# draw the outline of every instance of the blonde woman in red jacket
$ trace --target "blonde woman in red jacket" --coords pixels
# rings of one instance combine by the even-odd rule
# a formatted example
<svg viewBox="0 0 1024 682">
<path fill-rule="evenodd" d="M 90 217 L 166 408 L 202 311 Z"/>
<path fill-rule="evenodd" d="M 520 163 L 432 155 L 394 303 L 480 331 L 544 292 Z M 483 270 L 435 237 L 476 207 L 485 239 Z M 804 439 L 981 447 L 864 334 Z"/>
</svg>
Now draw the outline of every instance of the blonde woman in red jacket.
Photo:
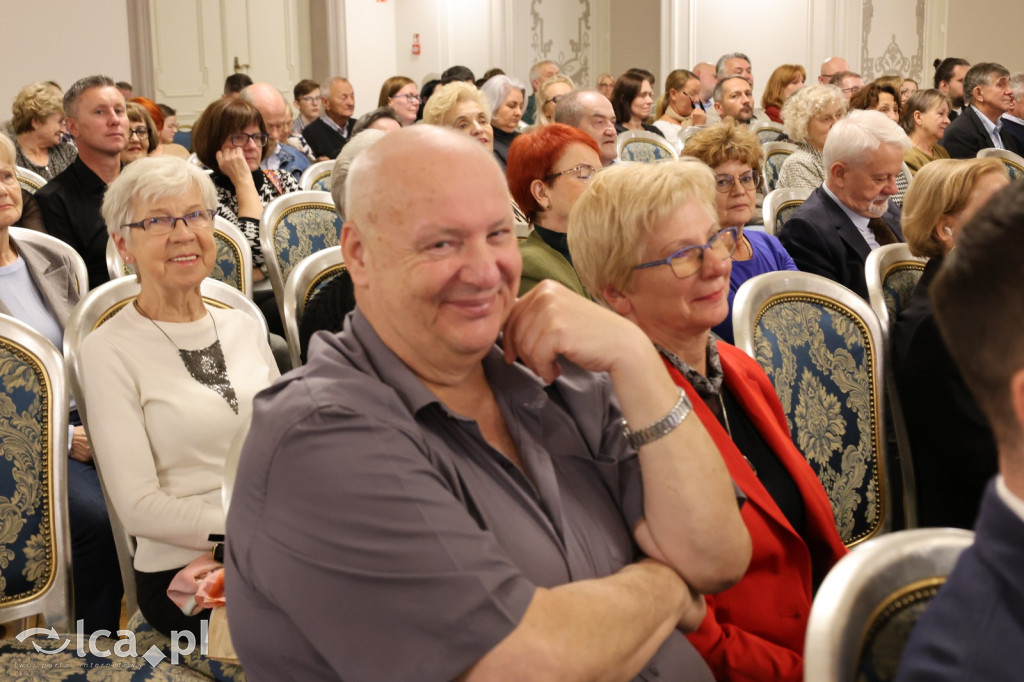
<svg viewBox="0 0 1024 682">
<path fill-rule="evenodd" d="M 735 483 L 748 496 L 741 513 L 752 539 L 753 553 L 748 570 L 739 583 L 722 593 L 706 596 L 707 615 L 699 629 L 688 636 L 720 680 L 801 680 L 804 636 L 815 587 L 846 550 L 838 534 L 827 494 L 790 437 L 781 405 L 768 378 L 757 363 L 736 348 L 712 336 L 709 330 L 727 316 L 731 258 L 737 246 L 736 228 L 718 226 L 714 183 L 728 181 L 700 163 L 615 166 L 596 176 L 575 206 L 568 228 L 569 249 L 579 276 L 590 292 L 643 329 L 662 354 L 669 373 L 690 397 L 696 417 L 700 419 L 717 445 Z"/>
</svg>

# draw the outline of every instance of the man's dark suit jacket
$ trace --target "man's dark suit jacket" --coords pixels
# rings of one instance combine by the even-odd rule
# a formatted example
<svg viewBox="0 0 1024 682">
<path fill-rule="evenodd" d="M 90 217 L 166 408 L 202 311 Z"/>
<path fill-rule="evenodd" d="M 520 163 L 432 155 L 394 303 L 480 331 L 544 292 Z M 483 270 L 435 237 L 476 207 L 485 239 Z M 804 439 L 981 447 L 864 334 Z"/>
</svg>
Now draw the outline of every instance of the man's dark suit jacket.
<svg viewBox="0 0 1024 682">
<path fill-rule="evenodd" d="M 953 159 L 973 159 L 981 149 L 990 148 L 994 146 L 991 138 L 975 110 L 965 106 L 964 112 L 948 126 L 939 144 L 945 148 Z M 1022 147 L 1018 146 L 1016 139 L 1005 129 L 1005 120 L 1000 135 L 1005 149 L 1018 154 L 1022 154 Z"/>
<path fill-rule="evenodd" d="M 1024 125 L 1004 118 L 1002 120 L 1002 131 L 1008 134 L 1014 139 L 1021 150 L 1024 150 Z"/>
<path fill-rule="evenodd" d="M 917 493 L 918 523 L 923 527 L 946 527 L 973 528 L 987 483 L 997 471 L 997 446 L 987 421 L 968 389 L 939 332 L 929 297 L 931 283 L 942 264 L 942 257 L 934 257 L 929 262 L 910 299 L 894 322 L 891 331 L 894 371 L 911 447 Z"/>
<path fill-rule="evenodd" d="M 355 122 L 354 118 L 350 118 L 346 126 L 347 136 L 343 136 L 321 119 L 314 121 L 303 129 L 303 136 L 317 158 L 324 157 L 335 159 L 342 148 L 351 137 Z"/>
<path fill-rule="evenodd" d="M 897 682 L 1014 681 L 1022 679 L 1021 653 L 1024 649 L 1024 546 L 1024 521 L 1011 510 L 998 495 L 994 483 L 989 483 L 975 528 L 975 543 L 964 551 L 945 585 L 939 591 L 914 629 L 902 657 Z"/>
<path fill-rule="evenodd" d="M 841 207 L 827 195 L 822 187 L 818 187 L 784 225 L 778 236 L 783 245 L 791 256 L 799 270 L 820 275 L 846 286 L 866 300 L 868 296 L 865 274 L 865 261 L 871 250 L 868 244 Z M 901 209 L 890 203 L 888 210 L 882 217 L 900 242 L 905 241 L 900 226 Z"/>
</svg>

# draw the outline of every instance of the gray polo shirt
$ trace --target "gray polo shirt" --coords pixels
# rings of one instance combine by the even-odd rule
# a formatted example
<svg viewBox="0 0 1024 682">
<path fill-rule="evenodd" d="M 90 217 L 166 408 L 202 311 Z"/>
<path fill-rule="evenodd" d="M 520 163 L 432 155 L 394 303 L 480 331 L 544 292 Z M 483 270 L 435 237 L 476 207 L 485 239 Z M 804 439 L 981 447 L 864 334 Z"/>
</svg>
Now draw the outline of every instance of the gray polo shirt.
<svg viewBox="0 0 1024 682">
<path fill-rule="evenodd" d="M 357 309 L 337 336 L 319 334 L 310 345 L 310 363 L 286 376 L 256 397 L 252 428 L 242 456 L 228 520 L 227 586 L 232 636 L 250 680 L 450 680 L 471 666 L 517 626 L 536 588 L 610 575 L 634 560 L 637 551 L 630 530 L 642 513 L 642 487 L 638 460 L 621 433 L 619 410 L 608 378 L 566 364 L 562 377 L 548 387 L 522 365 L 506 365 L 497 345 L 482 362 L 529 477 L 486 443 L 476 423 L 446 408 L 385 345 Z M 706 665 L 681 633 L 673 632 L 638 679 L 712 680 Z"/>
</svg>

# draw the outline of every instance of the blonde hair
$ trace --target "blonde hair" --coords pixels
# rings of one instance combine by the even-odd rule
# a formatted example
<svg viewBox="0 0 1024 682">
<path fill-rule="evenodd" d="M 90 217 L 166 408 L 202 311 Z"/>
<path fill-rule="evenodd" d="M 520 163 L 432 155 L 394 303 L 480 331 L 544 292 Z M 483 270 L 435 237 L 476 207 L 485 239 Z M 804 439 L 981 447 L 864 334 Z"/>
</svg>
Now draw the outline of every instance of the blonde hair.
<svg viewBox="0 0 1024 682">
<path fill-rule="evenodd" d="M 645 247 L 652 233 L 683 205 L 696 200 L 717 225 L 718 215 L 715 200 L 715 179 L 711 170 L 702 163 L 682 163 L 615 165 L 597 174 L 577 202 L 570 215 L 568 226 L 568 243 L 574 267 L 586 289 L 600 302 L 607 304 L 602 292 L 607 286 L 627 293 L 632 290 L 634 268 L 644 256 Z"/>
<path fill-rule="evenodd" d="M 12 140 L 6 135 L 0 133 L 0 163 L 7 164 L 13 167 L 16 167 L 16 149 Z"/>
<path fill-rule="evenodd" d="M 473 85 L 463 81 L 454 81 L 435 88 L 424 108 L 422 122 L 428 124 L 443 126 L 445 117 L 451 109 L 461 102 L 470 101 L 476 101 L 484 112 L 489 122 L 491 115 L 491 107 L 484 94 Z"/>
<path fill-rule="evenodd" d="M 17 95 L 12 106 L 13 117 L 12 122 L 15 134 L 31 132 L 33 121 L 42 122 L 51 115 L 55 113 L 64 114 L 62 95 L 50 84 L 45 82 L 39 82 L 24 87 Z"/>
<path fill-rule="evenodd" d="M 548 87 L 556 83 L 564 83 L 570 86 L 570 91 L 577 89 L 572 79 L 560 73 L 541 84 L 537 92 L 536 123 L 542 125 L 555 122 L 553 120 L 549 120 L 543 112 L 544 107 L 550 99 L 547 94 Z"/>
<path fill-rule="evenodd" d="M 685 156 L 694 157 L 712 168 L 732 160 L 748 165 L 753 169 L 759 169 L 763 161 L 763 150 L 756 134 L 752 132 L 749 126 L 737 123 L 732 117 L 727 117 L 725 121 L 707 126 L 690 137 L 687 141 L 682 153 Z"/>
<path fill-rule="evenodd" d="M 900 225 L 912 254 L 921 257 L 932 257 L 944 255 L 945 247 L 935 236 L 935 228 L 944 216 L 959 213 L 968 204 L 976 186 L 981 179 L 990 174 L 998 174 L 1009 179 L 1008 171 L 1000 160 L 992 158 L 962 160 L 942 159 L 929 162 L 918 171 L 906 193 Z"/>
</svg>

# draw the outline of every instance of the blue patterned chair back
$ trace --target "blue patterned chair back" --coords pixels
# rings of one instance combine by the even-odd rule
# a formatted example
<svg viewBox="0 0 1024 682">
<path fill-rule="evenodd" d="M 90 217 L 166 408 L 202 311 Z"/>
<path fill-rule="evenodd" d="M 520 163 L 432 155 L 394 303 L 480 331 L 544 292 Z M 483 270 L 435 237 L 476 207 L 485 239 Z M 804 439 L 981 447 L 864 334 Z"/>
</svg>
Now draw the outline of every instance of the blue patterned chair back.
<svg viewBox="0 0 1024 682">
<path fill-rule="evenodd" d="M 338 276 L 345 272 L 346 268 L 339 245 L 322 250 L 304 259 L 294 270 L 285 287 L 283 318 L 285 332 L 293 367 L 301 367 L 301 345 L 299 327 L 305 308 L 313 297 L 325 286 Z"/>
<path fill-rule="evenodd" d="M 300 191 L 281 196 L 268 204 L 261 219 L 260 237 L 268 272 L 283 321 L 284 288 L 293 269 L 305 258 L 323 249 L 339 245 L 342 221 L 336 210 L 330 194 L 326 192 Z"/>
<path fill-rule="evenodd" d="M 783 226 L 792 216 L 795 211 L 803 204 L 814 190 L 807 188 L 783 188 L 771 191 L 765 196 L 762 207 L 762 213 L 765 230 L 768 234 L 777 235 Z"/>
<path fill-rule="evenodd" d="M 837 528 L 846 546 L 851 546 L 891 528 L 892 518 L 885 445 L 882 394 L 883 349 L 877 319 L 864 301 L 841 285 L 809 273 L 777 272 L 751 279 L 735 296 L 734 323 L 737 345 L 754 357 L 770 377 L 783 406 L 793 440 L 820 479 L 831 501 Z"/>
<path fill-rule="evenodd" d="M 788 142 L 771 142 L 763 144 L 762 148 L 764 153 L 763 175 L 766 187 L 766 191 L 770 192 L 776 189 L 778 179 L 782 165 L 787 157 L 799 149 L 795 144 Z"/>
<path fill-rule="evenodd" d="M 677 160 L 678 152 L 666 139 L 654 133 L 633 131 L 618 134 L 618 158 L 622 161 L 648 163 Z"/>
<path fill-rule="evenodd" d="M 757 135 L 759 142 L 763 145 L 772 142 L 778 141 L 786 135 L 782 125 L 771 121 L 766 121 L 752 125 L 751 130 Z"/>
<path fill-rule="evenodd" d="M 1009 151 L 995 148 L 987 148 L 979 151 L 976 158 L 986 158 L 991 157 L 998 158 L 1004 165 L 1012 181 L 1024 178 L 1024 157 Z"/>
<path fill-rule="evenodd" d="M 305 169 L 300 177 L 299 183 L 302 190 L 309 190 L 331 192 L 331 178 L 336 161 L 334 160 L 315 162 Z"/>
<path fill-rule="evenodd" d="M 835 682 L 888 682 L 895 678 L 903 651 L 913 627 L 954 566 L 962 551 L 973 542 L 973 533 L 962 529 L 938 528 L 900 531 L 867 541 L 841 560 L 825 578 L 815 597 L 808 623 L 804 663 L 805 679 Z"/>
<path fill-rule="evenodd" d="M 18 166 L 15 171 L 16 176 L 22 189 L 33 194 L 47 182 L 44 177 L 26 168 Z"/>
<path fill-rule="evenodd" d="M 66 475 L 69 399 L 64 361 L 60 353 L 47 339 L 24 323 L 5 315 L 0 315 L 0 418 L 0 525 L 0 623 L 41 613 L 45 616 L 47 624 L 63 630 L 72 627 L 70 540 L 67 504 Z"/>
</svg>

